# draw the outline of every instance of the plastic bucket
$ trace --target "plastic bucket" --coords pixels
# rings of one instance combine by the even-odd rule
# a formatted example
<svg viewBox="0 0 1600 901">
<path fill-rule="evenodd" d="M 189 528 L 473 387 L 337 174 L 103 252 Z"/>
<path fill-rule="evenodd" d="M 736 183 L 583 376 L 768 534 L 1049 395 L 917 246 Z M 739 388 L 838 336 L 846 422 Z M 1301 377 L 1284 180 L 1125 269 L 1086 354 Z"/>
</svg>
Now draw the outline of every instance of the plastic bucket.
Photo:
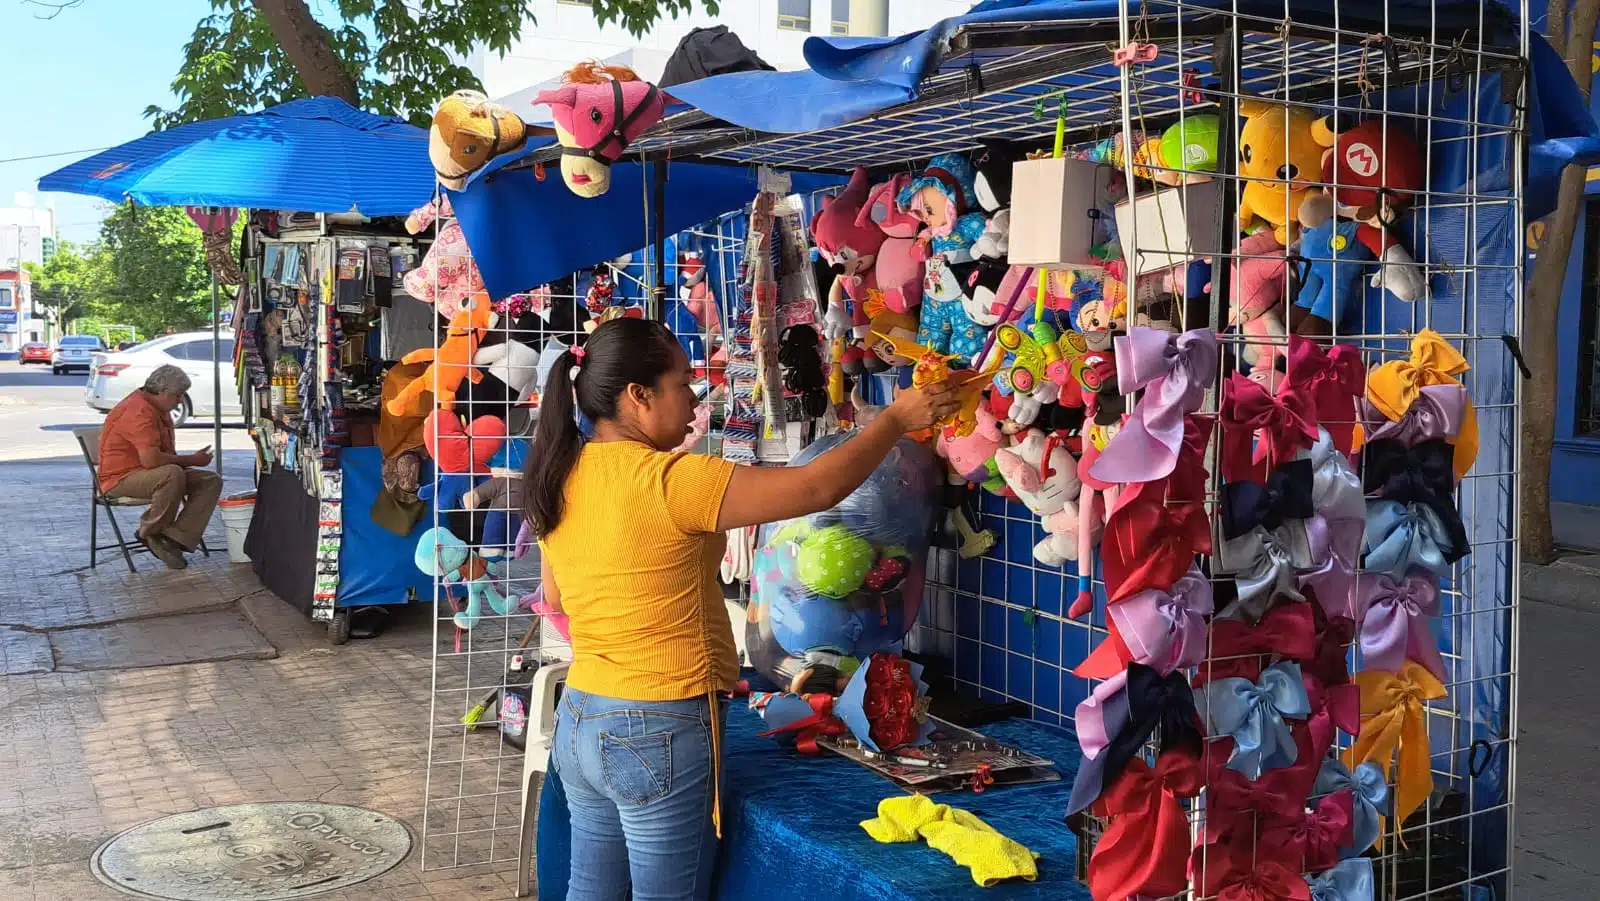
<svg viewBox="0 0 1600 901">
<path fill-rule="evenodd" d="M 226 535 L 229 558 L 232 563 L 251 563 L 250 559 L 245 552 L 245 543 L 253 516 L 256 500 L 255 492 L 248 492 L 219 500 L 218 506 Z"/>
</svg>

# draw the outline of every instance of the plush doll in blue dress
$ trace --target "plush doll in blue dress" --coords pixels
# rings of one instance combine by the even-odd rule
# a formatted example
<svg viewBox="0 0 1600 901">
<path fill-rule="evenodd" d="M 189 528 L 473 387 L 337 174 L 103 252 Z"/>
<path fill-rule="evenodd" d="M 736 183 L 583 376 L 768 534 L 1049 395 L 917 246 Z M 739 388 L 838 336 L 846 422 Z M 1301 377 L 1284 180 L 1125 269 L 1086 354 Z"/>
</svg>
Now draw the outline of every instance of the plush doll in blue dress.
<svg viewBox="0 0 1600 901">
<path fill-rule="evenodd" d="M 987 331 L 970 318 L 966 306 L 967 278 L 975 272 L 975 264 L 969 263 L 952 265 L 942 258 L 934 257 L 927 262 L 924 274 L 924 293 L 917 342 L 941 354 L 952 355 L 970 363 L 982 349 Z"/>
<path fill-rule="evenodd" d="M 972 245 L 983 235 L 988 219 L 979 208 L 975 188 L 975 172 L 970 163 L 961 154 L 940 154 L 932 159 L 922 175 L 914 179 L 901 190 L 896 199 L 897 206 L 923 223 L 925 230 L 918 236 L 915 254 L 923 258 L 942 257 L 953 263 L 969 262 L 973 257 Z"/>
</svg>

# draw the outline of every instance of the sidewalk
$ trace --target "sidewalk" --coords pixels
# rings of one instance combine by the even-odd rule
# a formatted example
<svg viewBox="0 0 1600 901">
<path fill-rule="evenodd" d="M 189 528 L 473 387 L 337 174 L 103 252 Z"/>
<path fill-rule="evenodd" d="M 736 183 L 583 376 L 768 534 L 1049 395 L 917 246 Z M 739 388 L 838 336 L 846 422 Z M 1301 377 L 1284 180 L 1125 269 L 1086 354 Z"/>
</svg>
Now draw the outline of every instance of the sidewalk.
<svg viewBox="0 0 1600 901">
<path fill-rule="evenodd" d="M 134 558 L 140 572 L 130 575 L 118 553 L 87 568 L 88 476 L 79 458 L 0 464 L 10 540 L 0 553 L 0 687 L 0 836 L 0 898 L 4 901 L 125 901 L 127 896 L 100 885 L 89 871 L 89 857 L 102 842 L 123 829 L 166 815 L 214 805 L 309 799 L 367 807 L 405 821 L 413 831 L 413 852 L 400 867 L 365 884 L 319 897 L 351 901 L 507 899 L 513 895 L 514 874 L 463 869 L 421 872 L 418 852 L 427 760 L 431 626 L 425 615 L 410 616 L 381 638 L 330 648 L 322 628 L 261 589 L 249 567 L 228 564 L 219 520 L 206 535 L 213 556 L 194 558 L 188 571 L 170 572 L 147 556 Z M 225 460 L 230 490 L 249 486 L 249 454 L 230 452 Z M 136 518 L 124 510 L 125 529 Z"/>
</svg>

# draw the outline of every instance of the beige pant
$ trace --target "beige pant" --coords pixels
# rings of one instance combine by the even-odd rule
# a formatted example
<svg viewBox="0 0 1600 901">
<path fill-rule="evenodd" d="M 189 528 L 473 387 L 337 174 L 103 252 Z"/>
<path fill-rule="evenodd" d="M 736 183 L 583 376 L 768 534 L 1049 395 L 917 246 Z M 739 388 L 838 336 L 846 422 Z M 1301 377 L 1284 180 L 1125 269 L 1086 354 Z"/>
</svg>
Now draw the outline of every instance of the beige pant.
<svg viewBox="0 0 1600 901">
<path fill-rule="evenodd" d="M 125 476 L 107 494 L 112 497 L 149 499 L 151 503 L 141 517 L 138 533 L 141 540 L 152 534 L 163 534 L 190 552 L 197 548 L 221 494 L 223 478 L 212 470 L 170 464 L 149 470 L 138 470 Z"/>
</svg>

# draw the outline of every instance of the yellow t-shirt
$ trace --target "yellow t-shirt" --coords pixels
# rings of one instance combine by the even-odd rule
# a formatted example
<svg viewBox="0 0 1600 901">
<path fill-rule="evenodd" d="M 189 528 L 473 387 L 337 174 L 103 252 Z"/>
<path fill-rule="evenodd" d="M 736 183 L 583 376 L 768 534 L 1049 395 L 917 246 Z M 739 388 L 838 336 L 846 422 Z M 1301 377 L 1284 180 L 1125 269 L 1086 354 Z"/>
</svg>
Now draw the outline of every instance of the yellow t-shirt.
<svg viewBox="0 0 1600 901">
<path fill-rule="evenodd" d="M 716 576 L 726 539 L 715 527 L 734 464 L 715 457 L 659 451 L 635 441 L 587 443 L 568 479 L 561 523 L 540 543 L 544 559 L 552 567 L 569 626 L 574 659 L 566 681 L 574 688 L 598 695 L 637 701 L 681 700 L 733 688 L 738 676 L 737 658 L 729 619 Z"/>
</svg>

